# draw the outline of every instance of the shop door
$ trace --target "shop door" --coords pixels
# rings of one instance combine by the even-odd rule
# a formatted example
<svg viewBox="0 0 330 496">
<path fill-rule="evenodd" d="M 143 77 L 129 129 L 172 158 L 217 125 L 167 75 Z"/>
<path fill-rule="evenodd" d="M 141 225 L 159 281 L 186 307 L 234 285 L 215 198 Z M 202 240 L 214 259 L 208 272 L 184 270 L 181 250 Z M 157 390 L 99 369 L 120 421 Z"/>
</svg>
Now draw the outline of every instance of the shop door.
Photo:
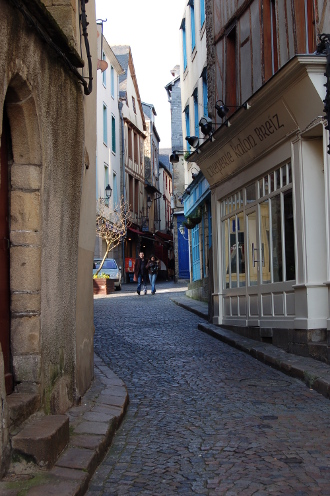
<svg viewBox="0 0 330 496">
<path fill-rule="evenodd" d="M 253 209 L 247 213 L 246 219 L 247 219 L 246 226 L 247 224 L 248 240 L 247 262 L 248 272 L 248 286 L 255 286 L 259 284 L 259 252 L 257 221 L 257 210 Z"/>
<path fill-rule="evenodd" d="M 8 145 L 7 147 L 9 133 L 6 118 L 3 122 L 1 141 L 0 185 L 0 341 L 4 360 L 5 374 L 5 383 L 7 395 L 13 390 L 13 378 L 11 365 L 10 344 L 10 293 L 9 270 L 9 229 L 8 218 L 9 214 L 8 209 Z"/>
<path fill-rule="evenodd" d="M 259 220 L 257 207 L 247 211 L 246 219 L 247 237 L 248 242 L 247 245 L 246 261 L 247 269 L 247 307 L 248 325 L 257 326 L 259 325 L 260 311 L 260 303 L 261 297 L 260 293 L 261 283 L 260 268 L 262 264 L 260 247 L 259 232 Z"/>
<path fill-rule="evenodd" d="M 189 253 L 188 232 L 185 227 L 182 235 L 180 228 L 181 224 L 185 219 L 184 215 L 177 215 L 177 223 L 178 229 L 177 227 L 178 250 L 178 258 L 179 274 L 176 276 L 180 279 L 190 279 L 189 260 Z"/>
</svg>

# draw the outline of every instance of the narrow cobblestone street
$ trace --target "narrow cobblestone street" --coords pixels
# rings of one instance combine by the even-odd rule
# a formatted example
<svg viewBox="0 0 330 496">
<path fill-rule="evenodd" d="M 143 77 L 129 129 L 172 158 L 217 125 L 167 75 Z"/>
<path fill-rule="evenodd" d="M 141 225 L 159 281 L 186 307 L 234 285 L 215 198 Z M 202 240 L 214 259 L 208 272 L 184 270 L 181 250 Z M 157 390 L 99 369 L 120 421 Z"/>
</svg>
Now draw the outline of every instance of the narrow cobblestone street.
<svg viewBox="0 0 330 496">
<path fill-rule="evenodd" d="M 164 283 L 157 285 L 157 295 L 137 296 L 134 285 L 128 285 L 110 297 L 95 297 L 95 352 L 125 382 L 129 395 L 129 404 L 127 413 L 108 453 L 92 479 L 87 494 L 91 496 L 142 495 L 299 495 L 330 494 L 330 401 L 297 380 L 276 371 L 247 355 L 198 330 L 197 325 L 202 319 L 174 304 L 170 297 L 182 294 L 180 285 Z"/>
</svg>

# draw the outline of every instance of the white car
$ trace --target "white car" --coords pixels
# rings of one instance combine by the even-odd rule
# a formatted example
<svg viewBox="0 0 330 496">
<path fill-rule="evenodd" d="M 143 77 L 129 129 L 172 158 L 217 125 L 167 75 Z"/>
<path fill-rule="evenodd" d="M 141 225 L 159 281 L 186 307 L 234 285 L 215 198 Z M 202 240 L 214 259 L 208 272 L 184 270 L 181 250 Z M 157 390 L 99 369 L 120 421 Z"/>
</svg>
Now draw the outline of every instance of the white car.
<svg viewBox="0 0 330 496">
<path fill-rule="evenodd" d="M 109 275 L 111 280 L 114 280 L 114 286 L 116 290 L 121 290 L 121 267 L 118 267 L 117 263 L 116 263 L 115 259 L 107 258 L 105 260 L 101 270 L 100 273 L 104 273 L 108 275 Z M 97 258 L 99 259 L 94 259 L 93 264 L 93 275 L 94 275 L 99 267 L 102 260 L 101 258 Z"/>
</svg>

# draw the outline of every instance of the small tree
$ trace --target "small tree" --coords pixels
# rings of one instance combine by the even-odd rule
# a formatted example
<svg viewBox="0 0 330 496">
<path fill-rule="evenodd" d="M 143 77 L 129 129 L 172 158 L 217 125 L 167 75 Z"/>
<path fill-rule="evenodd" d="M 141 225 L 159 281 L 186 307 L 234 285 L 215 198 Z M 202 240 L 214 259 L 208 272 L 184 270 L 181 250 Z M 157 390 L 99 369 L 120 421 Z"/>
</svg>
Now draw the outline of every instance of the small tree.
<svg viewBox="0 0 330 496">
<path fill-rule="evenodd" d="M 109 208 L 103 200 L 97 200 L 96 213 L 96 233 L 106 244 L 106 251 L 101 263 L 95 275 L 97 275 L 101 270 L 109 252 L 118 246 L 125 237 L 127 233 L 127 229 L 130 225 L 130 215 L 129 204 L 122 198 L 119 204 L 115 205 L 113 209 Z"/>
</svg>

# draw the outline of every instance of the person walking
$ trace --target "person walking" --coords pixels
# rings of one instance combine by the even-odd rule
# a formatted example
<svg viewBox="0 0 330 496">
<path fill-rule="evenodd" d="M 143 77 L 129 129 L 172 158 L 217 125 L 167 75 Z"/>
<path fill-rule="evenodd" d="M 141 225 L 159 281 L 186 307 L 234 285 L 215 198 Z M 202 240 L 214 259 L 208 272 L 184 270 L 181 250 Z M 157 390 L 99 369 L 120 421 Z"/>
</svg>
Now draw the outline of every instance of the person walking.
<svg viewBox="0 0 330 496">
<path fill-rule="evenodd" d="M 149 260 L 146 267 L 148 271 L 150 284 L 151 284 L 151 294 L 155 295 L 156 291 L 155 285 L 156 281 L 158 272 L 159 264 L 158 260 L 156 260 L 154 255 L 152 255 Z"/>
<path fill-rule="evenodd" d="M 138 258 L 136 259 L 134 269 L 134 279 L 138 282 L 137 291 L 138 295 L 140 295 L 141 289 L 142 284 L 143 286 L 143 291 L 146 296 L 147 292 L 147 289 L 148 271 L 146 267 L 146 261 L 144 257 L 144 252 L 141 251 Z"/>
</svg>

